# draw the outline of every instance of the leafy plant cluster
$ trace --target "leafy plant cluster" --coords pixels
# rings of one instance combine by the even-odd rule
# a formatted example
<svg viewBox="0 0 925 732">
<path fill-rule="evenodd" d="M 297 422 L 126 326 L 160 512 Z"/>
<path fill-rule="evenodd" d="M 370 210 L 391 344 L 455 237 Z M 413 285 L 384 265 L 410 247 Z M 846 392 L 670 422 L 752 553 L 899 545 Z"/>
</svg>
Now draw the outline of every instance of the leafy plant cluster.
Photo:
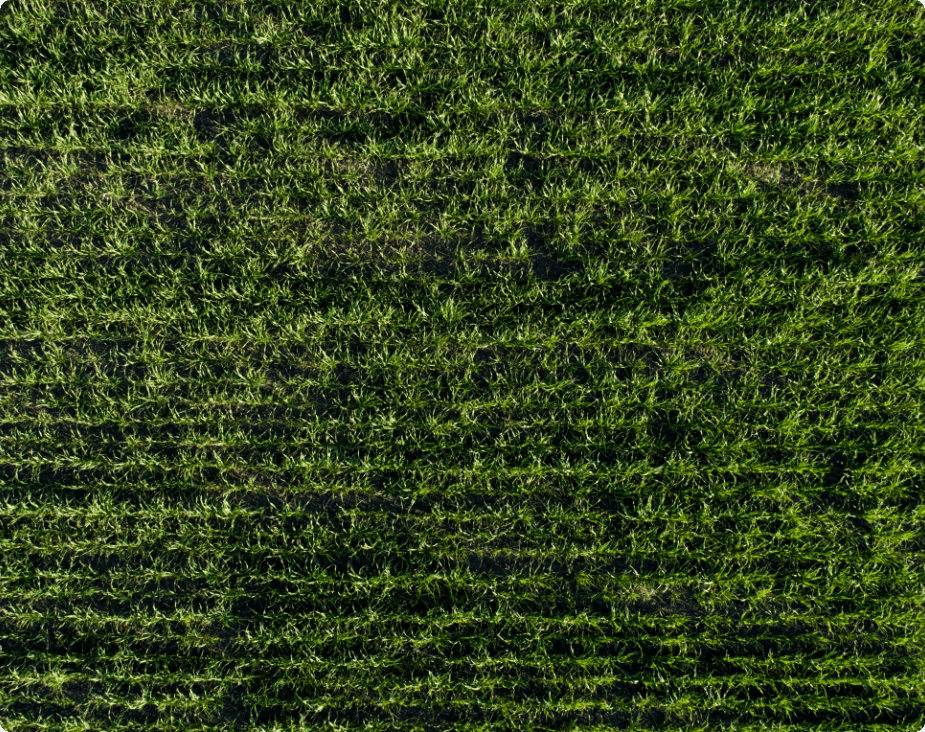
<svg viewBox="0 0 925 732">
<path fill-rule="evenodd" d="M 925 717 L 925 508 L 923 497 L 925 346 L 921 9 L 917 4 L 516 1 L 221 2 L 9 0 L 0 11 L 0 723 L 12 732 L 98 730 L 679 731 L 880 732 L 918 729 Z"/>
</svg>

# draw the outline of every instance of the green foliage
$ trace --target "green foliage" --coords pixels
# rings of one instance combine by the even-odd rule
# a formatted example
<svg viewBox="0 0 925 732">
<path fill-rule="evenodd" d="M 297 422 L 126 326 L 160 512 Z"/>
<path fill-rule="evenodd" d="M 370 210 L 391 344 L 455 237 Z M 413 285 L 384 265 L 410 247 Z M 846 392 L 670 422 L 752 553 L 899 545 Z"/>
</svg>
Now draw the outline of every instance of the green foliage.
<svg viewBox="0 0 925 732">
<path fill-rule="evenodd" d="M 923 11 L 918 3 L 516 2 L 175 2 L 8 0 L 0 10 L 0 722 L 11 732 L 96 730 L 668 731 L 913 732 L 925 721 L 925 506 L 923 499 L 925 355 L 925 216 L 922 191 Z"/>
</svg>

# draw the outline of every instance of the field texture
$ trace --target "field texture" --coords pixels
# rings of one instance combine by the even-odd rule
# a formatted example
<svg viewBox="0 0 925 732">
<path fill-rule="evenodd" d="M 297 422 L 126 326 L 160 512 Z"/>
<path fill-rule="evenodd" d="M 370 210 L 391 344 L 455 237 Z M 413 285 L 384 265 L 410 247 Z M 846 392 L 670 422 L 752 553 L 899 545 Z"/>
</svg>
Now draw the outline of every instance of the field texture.
<svg viewBox="0 0 925 732">
<path fill-rule="evenodd" d="M 925 198 L 923 184 L 925 9 L 915 0 L 872 2 L 497 0 L 261 0 L 234 2 L 8 0 L 0 12 L 0 722 L 9 732 L 254 730 L 485 731 L 607 730 L 837 732 L 917 731 L 925 721 Z"/>
</svg>

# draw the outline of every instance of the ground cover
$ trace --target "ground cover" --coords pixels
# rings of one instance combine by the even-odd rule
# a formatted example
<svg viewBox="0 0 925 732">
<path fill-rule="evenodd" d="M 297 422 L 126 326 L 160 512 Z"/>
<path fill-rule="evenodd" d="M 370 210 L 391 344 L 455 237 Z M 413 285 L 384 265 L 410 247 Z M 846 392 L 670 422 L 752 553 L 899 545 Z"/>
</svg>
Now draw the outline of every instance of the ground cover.
<svg viewBox="0 0 925 732">
<path fill-rule="evenodd" d="M 917 730 L 925 721 L 925 599 L 922 401 L 925 377 L 922 121 L 924 12 L 919 3 L 513 2 L 67 2 L 8 0 L 0 10 L 0 721 L 9 732 L 32 730 L 777 730 L 784 732 Z"/>
</svg>

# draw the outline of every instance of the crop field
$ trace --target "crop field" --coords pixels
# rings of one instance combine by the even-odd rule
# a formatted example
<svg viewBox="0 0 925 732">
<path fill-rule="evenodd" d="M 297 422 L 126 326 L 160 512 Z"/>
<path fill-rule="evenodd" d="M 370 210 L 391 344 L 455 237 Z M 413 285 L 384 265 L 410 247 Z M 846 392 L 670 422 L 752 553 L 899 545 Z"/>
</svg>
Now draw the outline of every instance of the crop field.
<svg viewBox="0 0 925 732">
<path fill-rule="evenodd" d="M 798 2 L 794 0 L 252 0 L 235 2 L 6 0 L 0 15 L 0 723 L 7 732 L 388 731 L 916 732 L 925 721 L 925 11 L 917 0 Z"/>
</svg>

